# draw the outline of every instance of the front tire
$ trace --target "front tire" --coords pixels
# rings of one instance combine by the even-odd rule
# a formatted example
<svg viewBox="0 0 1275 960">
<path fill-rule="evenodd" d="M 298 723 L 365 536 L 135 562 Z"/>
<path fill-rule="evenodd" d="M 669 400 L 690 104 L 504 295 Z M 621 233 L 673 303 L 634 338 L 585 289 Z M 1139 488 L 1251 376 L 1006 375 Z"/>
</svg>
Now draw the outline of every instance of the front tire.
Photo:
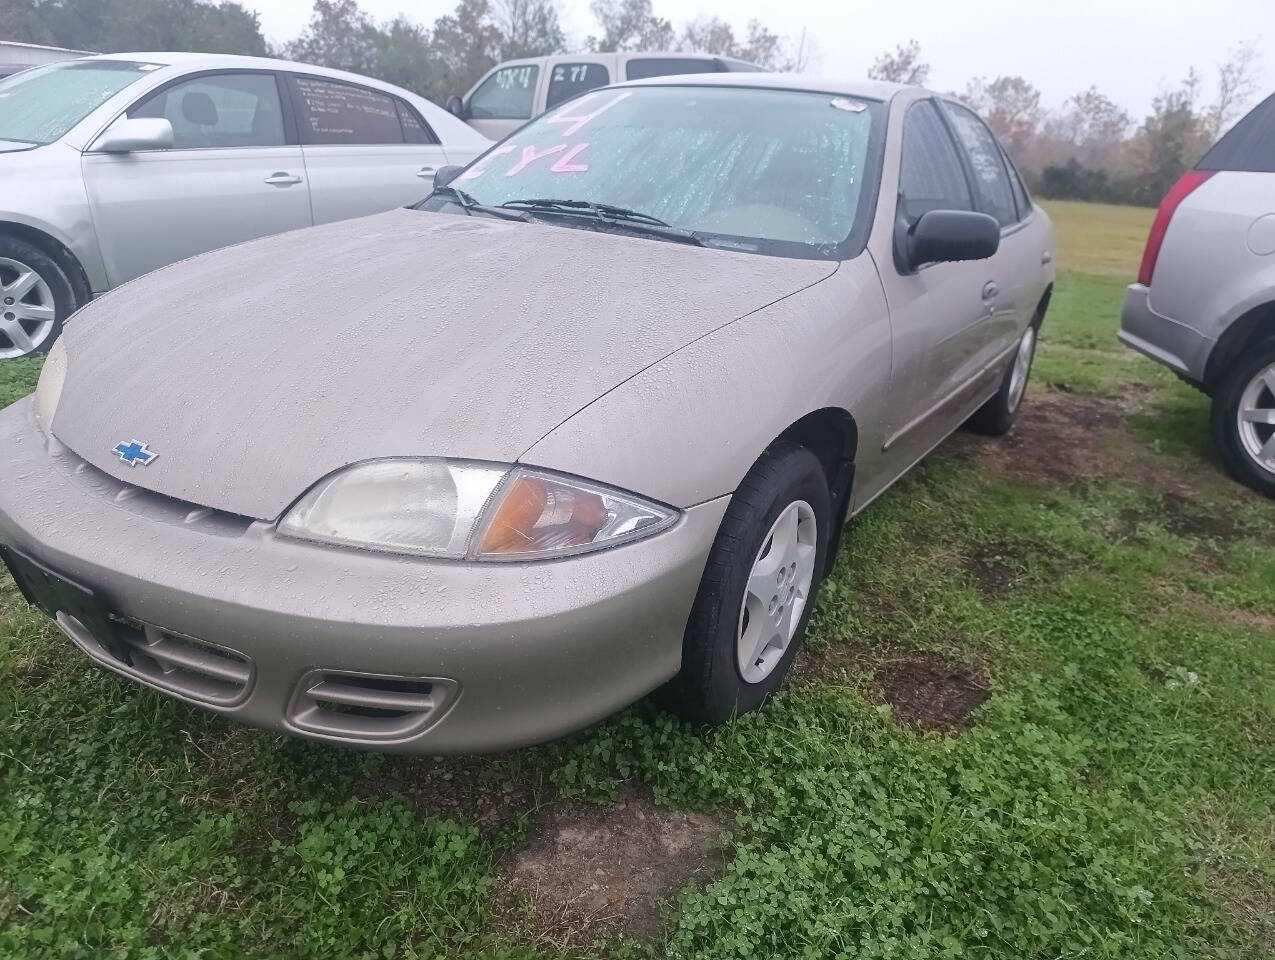
<svg viewBox="0 0 1275 960">
<path fill-rule="evenodd" d="M 46 353 L 61 333 L 63 322 L 75 309 L 75 295 L 71 282 L 58 264 L 38 247 L 14 237 L 0 236 L 0 360 L 12 359 Z"/>
<path fill-rule="evenodd" d="M 1236 479 L 1269 497 L 1275 498 L 1275 340 L 1268 340 L 1238 359 L 1214 392 L 1211 421 L 1214 440 L 1226 467 Z"/>
<path fill-rule="evenodd" d="M 824 570 L 831 530 L 831 500 L 823 465 L 809 450 L 783 440 L 772 445 L 750 471 L 733 496 L 714 543 L 687 626 L 681 673 L 661 692 L 664 705 L 694 723 L 719 724 L 740 713 L 756 709 L 779 687 L 800 645 Z"/>
</svg>

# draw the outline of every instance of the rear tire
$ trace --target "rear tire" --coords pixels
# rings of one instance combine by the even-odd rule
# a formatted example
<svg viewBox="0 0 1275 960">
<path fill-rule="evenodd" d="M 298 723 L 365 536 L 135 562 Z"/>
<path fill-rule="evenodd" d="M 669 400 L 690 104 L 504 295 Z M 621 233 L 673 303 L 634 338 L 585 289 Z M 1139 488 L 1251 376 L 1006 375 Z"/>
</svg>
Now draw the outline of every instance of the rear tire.
<svg viewBox="0 0 1275 960">
<path fill-rule="evenodd" d="M 824 468 L 814 453 L 790 441 L 774 443 L 752 468 L 732 498 L 713 545 L 690 616 L 684 640 L 682 672 L 660 692 L 660 700 L 670 710 L 693 722 L 718 725 L 736 714 L 756 709 L 780 686 L 801 643 L 823 573 L 831 530 L 831 500 Z"/>
<path fill-rule="evenodd" d="M 1037 342 L 1038 323 L 1034 321 L 1024 332 L 1020 338 L 1018 347 L 1010 361 L 997 393 L 968 419 L 966 426 L 971 431 L 990 436 L 1002 436 L 1010 430 L 1020 410 L 1030 376 Z"/>
<path fill-rule="evenodd" d="M 69 278 L 56 262 L 38 247 L 16 237 L 0 236 L 0 360 L 31 356 L 47 352 L 61 333 L 64 321 L 75 309 L 75 293 Z"/>
<path fill-rule="evenodd" d="M 1214 392 L 1211 421 L 1214 440 L 1227 469 L 1239 481 L 1269 497 L 1275 498 L 1275 338 L 1261 343 L 1238 358 L 1221 380 Z"/>
</svg>

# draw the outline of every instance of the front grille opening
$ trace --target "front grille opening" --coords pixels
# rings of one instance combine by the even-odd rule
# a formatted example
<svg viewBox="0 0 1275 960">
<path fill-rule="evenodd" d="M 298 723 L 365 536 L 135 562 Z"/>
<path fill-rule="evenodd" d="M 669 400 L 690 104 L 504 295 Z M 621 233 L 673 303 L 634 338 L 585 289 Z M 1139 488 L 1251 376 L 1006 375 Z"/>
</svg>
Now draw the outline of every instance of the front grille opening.
<svg viewBox="0 0 1275 960">
<path fill-rule="evenodd" d="M 251 658 L 237 651 L 139 622 L 112 618 L 116 643 L 110 643 L 89 633 L 78 621 L 60 614 L 58 622 L 73 640 L 98 660 L 139 677 L 160 688 L 197 701 L 217 706 L 230 706 L 243 702 L 250 690 L 256 673 Z"/>
<path fill-rule="evenodd" d="M 400 739 L 418 733 L 441 715 L 442 708 L 451 700 L 456 684 L 447 680 L 316 670 L 306 675 L 298 685 L 289 710 L 289 720 L 299 728 L 334 738 L 348 740 L 379 740 Z"/>
</svg>

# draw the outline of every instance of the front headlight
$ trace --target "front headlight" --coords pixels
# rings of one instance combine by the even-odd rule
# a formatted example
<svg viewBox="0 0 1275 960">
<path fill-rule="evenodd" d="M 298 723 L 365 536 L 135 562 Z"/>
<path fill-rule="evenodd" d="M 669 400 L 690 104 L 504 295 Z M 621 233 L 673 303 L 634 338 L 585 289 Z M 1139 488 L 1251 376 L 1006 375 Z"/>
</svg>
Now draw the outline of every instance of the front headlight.
<svg viewBox="0 0 1275 960">
<path fill-rule="evenodd" d="M 279 532 L 294 537 L 395 552 L 443 558 L 479 560 L 521 560 L 564 556 L 613 546 L 657 533 L 676 521 L 676 510 L 576 478 L 520 467 L 429 458 L 372 461 L 347 468 L 318 483 L 279 521 Z"/>
<path fill-rule="evenodd" d="M 34 396 L 34 413 L 38 426 L 47 436 L 51 436 L 51 425 L 59 403 L 65 381 L 67 370 L 67 356 L 63 341 L 60 337 L 54 344 L 44 362 Z"/>
</svg>

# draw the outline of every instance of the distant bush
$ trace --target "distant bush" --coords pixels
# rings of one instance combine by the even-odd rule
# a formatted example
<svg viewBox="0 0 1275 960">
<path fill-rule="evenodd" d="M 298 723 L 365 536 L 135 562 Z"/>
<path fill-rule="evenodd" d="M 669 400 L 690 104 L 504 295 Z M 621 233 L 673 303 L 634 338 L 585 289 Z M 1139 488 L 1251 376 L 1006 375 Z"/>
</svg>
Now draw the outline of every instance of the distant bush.
<svg viewBox="0 0 1275 960">
<path fill-rule="evenodd" d="M 1154 207 L 1160 203 L 1162 191 L 1144 177 L 1121 175 L 1113 176 L 1106 170 L 1087 167 L 1072 157 L 1066 164 L 1046 166 L 1040 173 L 1035 189 L 1038 194 L 1049 199 L 1063 199 Z"/>
</svg>

